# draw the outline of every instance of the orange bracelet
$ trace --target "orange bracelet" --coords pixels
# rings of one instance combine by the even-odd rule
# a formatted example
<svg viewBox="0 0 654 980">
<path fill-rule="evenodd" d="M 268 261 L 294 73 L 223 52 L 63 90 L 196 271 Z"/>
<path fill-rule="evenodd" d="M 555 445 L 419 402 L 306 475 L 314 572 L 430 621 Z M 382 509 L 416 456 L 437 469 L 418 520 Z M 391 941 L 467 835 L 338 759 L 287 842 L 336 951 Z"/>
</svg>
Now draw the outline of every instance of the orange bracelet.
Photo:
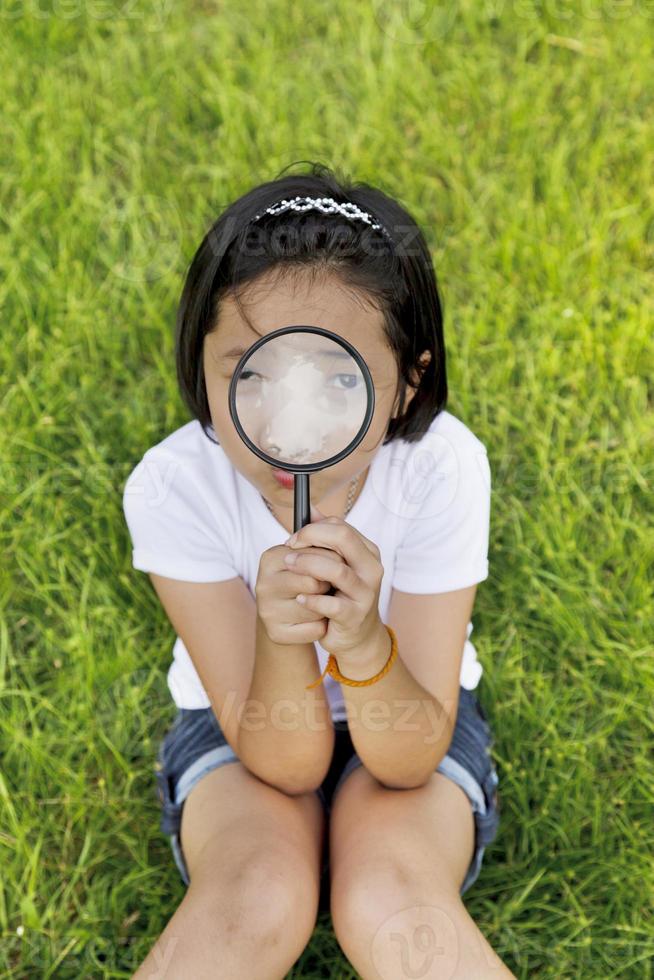
<svg viewBox="0 0 654 980">
<path fill-rule="evenodd" d="M 391 637 L 392 645 L 391 652 L 385 665 L 376 675 L 369 679 L 365 680 L 354 680 L 347 678 L 340 673 L 336 659 L 331 653 L 326 666 L 321 676 L 314 682 L 306 687 L 307 690 L 316 687 L 324 678 L 327 673 L 334 679 L 344 684 L 357 687 L 370 685 L 381 679 L 390 669 L 397 656 L 398 650 L 397 639 L 395 633 L 387 624 L 383 624 Z"/>
</svg>

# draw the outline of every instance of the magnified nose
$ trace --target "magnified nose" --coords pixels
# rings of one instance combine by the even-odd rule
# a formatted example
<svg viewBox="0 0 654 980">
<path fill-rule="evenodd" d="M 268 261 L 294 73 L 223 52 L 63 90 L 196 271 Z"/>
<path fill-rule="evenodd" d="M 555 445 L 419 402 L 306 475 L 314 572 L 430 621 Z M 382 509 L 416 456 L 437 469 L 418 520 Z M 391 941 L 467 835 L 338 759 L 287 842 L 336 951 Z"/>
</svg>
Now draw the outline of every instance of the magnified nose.
<svg viewBox="0 0 654 980">
<path fill-rule="evenodd" d="M 271 422 L 263 424 L 259 438 L 254 440 L 263 451 L 281 462 L 302 464 L 316 462 L 333 455 L 329 450 L 328 441 L 330 434 L 330 428 L 323 419 L 315 419 L 313 426 L 305 422 L 301 427 L 293 428 L 293 420 L 298 418 L 298 408 L 291 405 L 275 414 Z"/>
</svg>

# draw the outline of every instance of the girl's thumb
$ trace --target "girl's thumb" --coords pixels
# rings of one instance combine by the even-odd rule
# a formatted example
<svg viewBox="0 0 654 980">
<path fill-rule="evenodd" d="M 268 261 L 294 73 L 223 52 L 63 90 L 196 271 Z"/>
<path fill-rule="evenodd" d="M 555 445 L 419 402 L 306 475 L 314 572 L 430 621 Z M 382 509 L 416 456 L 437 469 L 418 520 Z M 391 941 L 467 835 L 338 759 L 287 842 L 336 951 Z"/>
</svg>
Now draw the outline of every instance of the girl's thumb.
<svg viewBox="0 0 654 980">
<path fill-rule="evenodd" d="M 323 514 L 318 508 L 311 504 L 311 518 L 312 522 L 317 522 L 326 519 L 326 515 Z"/>
</svg>

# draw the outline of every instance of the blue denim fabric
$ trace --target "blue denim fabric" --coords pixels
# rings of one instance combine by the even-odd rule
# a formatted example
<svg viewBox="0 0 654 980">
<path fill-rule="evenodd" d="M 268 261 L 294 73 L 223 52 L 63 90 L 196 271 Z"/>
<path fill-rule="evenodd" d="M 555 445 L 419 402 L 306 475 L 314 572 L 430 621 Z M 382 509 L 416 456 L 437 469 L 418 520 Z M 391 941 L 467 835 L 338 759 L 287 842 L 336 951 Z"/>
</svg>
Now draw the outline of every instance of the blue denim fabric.
<svg viewBox="0 0 654 980">
<path fill-rule="evenodd" d="M 187 886 L 190 881 L 181 847 L 180 832 L 183 804 L 190 791 L 207 772 L 238 759 L 225 737 L 212 708 L 179 710 L 161 743 L 155 768 L 158 796 L 162 809 L 160 825 L 162 832 L 169 836 L 174 859 L 183 881 Z M 474 692 L 460 687 L 456 725 L 448 751 L 435 771 L 441 772 L 462 788 L 470 800 L 476 827 L 475 852 L 460 891 L 465 893 L 479 876 L 485 850 L 497 835 L 500 818 L 497 772 L 491 756 L 494 739 L 485 714 Z M 317 792 L 328 818 L 334 796 L 348 775 L 362 763 L 354 749 L 346 722 L 336 722 L 334 752 L 330 769 Z M 320 909 L 328 908 L 328 833 L 322 868 Z"/>
</svg>

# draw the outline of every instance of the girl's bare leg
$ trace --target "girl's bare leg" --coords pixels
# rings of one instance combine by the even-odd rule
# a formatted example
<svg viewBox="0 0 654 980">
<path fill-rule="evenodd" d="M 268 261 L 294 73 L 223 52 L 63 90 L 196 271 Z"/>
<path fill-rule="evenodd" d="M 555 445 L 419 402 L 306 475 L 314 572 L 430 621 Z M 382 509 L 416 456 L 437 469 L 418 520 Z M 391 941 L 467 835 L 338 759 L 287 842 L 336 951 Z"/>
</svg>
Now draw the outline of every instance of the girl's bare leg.
<svg viewBox="0 0 654 980">
<path fill-rule="evenodd" d="M 320 865 L 325 827 L 322 806 L 315 792 L 291 797 L 260 780 L 236 760 L 211 771 L 194 786 L 183 805 L 180 839 L 191 882 L 183 899 L 132 980 L 204 980 L 210 978 L 282 980 L 308 944 L 316 922 L 320 887 Z"/>
<path fill-rule="evenodd" d="M 470 802 L 462 789 L 439 771 L 422 787 L 402 790 L 386 788 L 361 766 L 348 775 L 332 802 L 330 837 L 331 913 L 335 934 L 344 953 L 363 980 L 414 976 L 426 980 L 516 980 L 472 919 L 459 892 L 474 852 L 474 820 Z"/>
</svg>

